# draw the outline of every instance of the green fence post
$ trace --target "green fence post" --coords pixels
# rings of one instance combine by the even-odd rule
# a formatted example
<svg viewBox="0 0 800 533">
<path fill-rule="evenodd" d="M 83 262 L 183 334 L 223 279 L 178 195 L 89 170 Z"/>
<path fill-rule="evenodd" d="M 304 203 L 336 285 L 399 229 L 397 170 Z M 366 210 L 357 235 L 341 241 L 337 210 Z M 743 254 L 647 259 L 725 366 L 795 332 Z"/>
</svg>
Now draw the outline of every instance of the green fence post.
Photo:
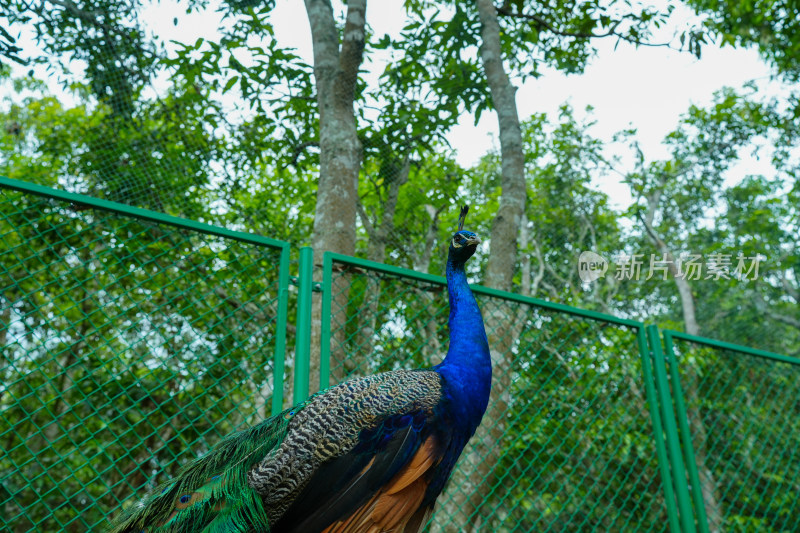
<svg viewBox="0 0 800 533">
<path fill-rule="evenodd" d="M 323 271 L 320 340 L 320 363 L 319 390 L 323 390 L 329 387 L 330 383 L 330 353 L 331 329 L 332 281 L 332 269 L 333 257 L 330 252 L 325 252 L 323 258 Z"/>
<path fill-rule="evenodd" d="M 680 430 L 686 464 L 692 488 L 692 498 L 694 503 L 698 526 L 701 533 L 709 533 L 709 528 L 707 515 L 697 468 L 691 432 L 689 428 L 687 410 L 684 399 L 674 351 L 671 331 L 663 332 L 666 356 L 670 369 L 670 373 L 673 385 L 673 394 L 675 402 L 678 424 Z"/>
<path fill-rule="evenodd" d="M 286 335 L 288 308 L 290 253 L 290 248 L 287 244 L 281 250 L 279 273 L 279 285 L 275 348 L 274 361 L 274 372 L 272 414 L 279 414 L 283 409 L 283 386 L 285 369 Z"/>
<path fill-rule="evenodd" d="M 293 400 L 295 404 L 303 401 L 309 396 L 311 324 L 312 295 L 313 285 L 313 248 L 303 246 L 300 250 L 298 280 L 298 296 L 297 305 L 295 359 L 294 378 L 294 389 Z"/>
<path fill-rule="evenodd" d="M 665 502 L 669 521 L 670 531 L 678 533 L 680 529 L 675 497 L 671 479 L 670 464 L 665 447 L 663 436 L 662 423 L 658 411 L 659 402 L 654 387 L 655 381 L 650 363 L 651 359 L 644 327 L 642 324 L 637 330 L 637 340 L 642 361 L 642 370 L 649 408 L 659 468 L 662 478 Z"/>
<path fill-rule="evenodd" d="M 658 328 L 653 325 L 646 326 L 648 338 L 653 356 L 657 387 L 659 393 L 667 445 L 675 486 L 682 528 L 685 533 L 694 533 L 696 529 L 688 487 L 686 472 L 681 452 L 681 448 L 676 425 L 672 399 L 670 395 L 669 385 L 667 378 L 663 352 L 661 346 L 661 339 Z"/>
</svg>

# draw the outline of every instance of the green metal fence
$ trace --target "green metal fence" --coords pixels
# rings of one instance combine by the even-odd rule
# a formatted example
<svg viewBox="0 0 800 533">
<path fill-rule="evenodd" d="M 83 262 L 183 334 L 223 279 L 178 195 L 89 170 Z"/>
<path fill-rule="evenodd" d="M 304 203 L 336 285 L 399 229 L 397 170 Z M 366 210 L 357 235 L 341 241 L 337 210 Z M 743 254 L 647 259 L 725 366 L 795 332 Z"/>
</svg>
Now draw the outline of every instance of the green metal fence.
<svg viewBox="0 0 800 533">
<path fill-rule="evenodd" d="M 349 377 L 398 368 L 424 367 L 441 361 L 447 346 L 447 305 L 444 278 L 329 253 L 323 256 L 323 284 L 314 287 L 312 252 L 308 247 L 299 251 L 296 298 L 290 298 L 290 251 L 289 244 L 82 196 L 0 178 L 0 510 L 0 530 L 19 532 L 94 530 L 182 462 L 202 454 L 224 434 L 281 410 L 284 401 L 284 354 L 293 343 L 298 356 L 290 359 L 294 399 L 306 397 L 310 379 L 327 386 Z M 430 531 L 572 531 L 799 531 L 800 379 L 799 360 L 646 326 L 642 323 L 474 286 L 487 325 L 495 370 L 491 404 L 482 426 L 465 452 L 429 526 Z M 319 375 L 310 375 L 312 290 L 323 291 Z"/>
<path fill-rule="evenodd" d="M 9 180 L 0 181 L 0 348 L 0 439 L 3 451 L 0 460 L 0 531 L 84 531 L 97 529 L 118 506 L 164 475 L 164 468 L 200 455 L 223 435 L 281 409 L 288 284 L 288 244 Z"/>
<path fill-rule="evenodd" d="M 780 355 L 672 331 L 664 331 L 663 338 L 670 372 L 672 392 L 688 473 L 687 484 L 692 488 L 693 502 L 699 531 L 783 532 L 800 530 L 800 369 L 800 360 Z"/>
</svg>

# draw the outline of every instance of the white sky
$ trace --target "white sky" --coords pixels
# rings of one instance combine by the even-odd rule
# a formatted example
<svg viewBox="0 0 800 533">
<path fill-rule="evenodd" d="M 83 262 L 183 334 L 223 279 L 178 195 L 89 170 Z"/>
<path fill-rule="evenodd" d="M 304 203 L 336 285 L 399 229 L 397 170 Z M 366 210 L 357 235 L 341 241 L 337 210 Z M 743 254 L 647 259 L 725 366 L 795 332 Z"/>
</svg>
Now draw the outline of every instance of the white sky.
<svg viewBox="0 0 800 533">
<path fill-rule="evenodd" d="M 587 104 L 595 107 L 592 116 L 597 123 L 590 133 L 608 142 L 615 132 L 631 127 L 638 129 L 638 139 L 648 160 L 667 157 L 668 153 L 660 141 L 676 127 L 680 116 L 692 104 L 705 105 L 711 102 L 713 93 L 725 86 L 740 87 L 748 80 L 761 79 L 766 87 L 770 71 L 755 51 L 706 46 L 699 60 L 690 54 L 662 48 L 637 48 L 621 42 L 614 51 L 614 40 L 600 40 L 600 51 L 583 74 L 567 76 L 555 71 L 545 71 L 542 77 L 525 81 L 519 88 L 517 95 L 519 114 L 522 119 L 541 111 L 555 117 L 560 105 L 569 101 L 579 118 Z M 221 23 L 219 14 L 210 9 L 200 14 L 187 15 L 184 9 L 167 0 L 155 4 L 145 10 L 141 19 L 162 39 L 192 42 L 199 37 L 214 38 Z M 497 137 L 497 123 L 495 114 L 487 111 L 476 126 L 471 116 L 464 116 L 458 126 L 449 133 L 448 140 L 457 151 L 457 158 L 462 165 L 470 166 L 494 144 Z M 294 48 L 308 63 L 312 63 L 310 30 L 303 3 L 296 0 L 278 0 L 272 18 L 278 43 Z M 375 35 L 397 34 L 405 23 L 402 0 L 381 0 L 368 4 L 367 20 Z M 620 207 L 628 204 L 629 198 L 626 186 L 613 182 L 596 184 L 611 196 L 613 205 Z M 747 173 L 769 170 L 766 161 L 747 160 L 732 172 L 734 182 Z M 689 9 L 678 7 L 673 17 L 679 25 L 693 16 Z M 382 71 L 381 58 L 372 60 L 376 72 Z M 179 24 L 172 25 L 176 16 Z"/>
</svg>

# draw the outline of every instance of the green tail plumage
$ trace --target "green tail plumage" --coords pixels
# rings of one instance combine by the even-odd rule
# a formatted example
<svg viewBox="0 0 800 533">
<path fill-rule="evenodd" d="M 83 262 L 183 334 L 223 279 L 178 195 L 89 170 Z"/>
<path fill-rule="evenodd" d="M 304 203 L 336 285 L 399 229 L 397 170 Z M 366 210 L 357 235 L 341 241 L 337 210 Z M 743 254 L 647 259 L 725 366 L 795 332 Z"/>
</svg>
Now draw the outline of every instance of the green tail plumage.
<svg viewBox="0 0 800 533">
<path fill-rule="evenodd" d="M 158 487 L 150 494 L 121 514 L 110 527 L 107 533 L 196 533 L 225 533 L 257 531 L 269 531 L 268 518 L 260 498 L 248 485 L 247 472 L 284 440 L 289 420 L 298 410 L 294 409 L 271 418 L 253 427 L 228 436 L 206 455 L 187 464 L 176 477 Z"/>
</svg>

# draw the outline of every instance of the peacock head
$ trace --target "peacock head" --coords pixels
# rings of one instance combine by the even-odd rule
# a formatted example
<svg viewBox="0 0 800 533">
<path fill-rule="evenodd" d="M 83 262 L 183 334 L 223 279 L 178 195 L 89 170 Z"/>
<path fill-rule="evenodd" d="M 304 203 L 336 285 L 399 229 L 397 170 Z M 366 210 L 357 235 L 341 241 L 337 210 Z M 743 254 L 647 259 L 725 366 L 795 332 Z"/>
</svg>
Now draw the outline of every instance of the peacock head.
<svg viewBox="0 0 800 533">
<path fill-rule="evenodd" d="M 458 264 L 463 264 L 474 254 L 478 244 L 481 242 L 480 238 L 474 233 L 463 229 L 464 221 L 469 208 L 467 206 L 463 206 L 460 213 L 458 230 L 453 236 L 450 243 L 449 252 L 449 257 L 452 262 Z"/>
</svg>

